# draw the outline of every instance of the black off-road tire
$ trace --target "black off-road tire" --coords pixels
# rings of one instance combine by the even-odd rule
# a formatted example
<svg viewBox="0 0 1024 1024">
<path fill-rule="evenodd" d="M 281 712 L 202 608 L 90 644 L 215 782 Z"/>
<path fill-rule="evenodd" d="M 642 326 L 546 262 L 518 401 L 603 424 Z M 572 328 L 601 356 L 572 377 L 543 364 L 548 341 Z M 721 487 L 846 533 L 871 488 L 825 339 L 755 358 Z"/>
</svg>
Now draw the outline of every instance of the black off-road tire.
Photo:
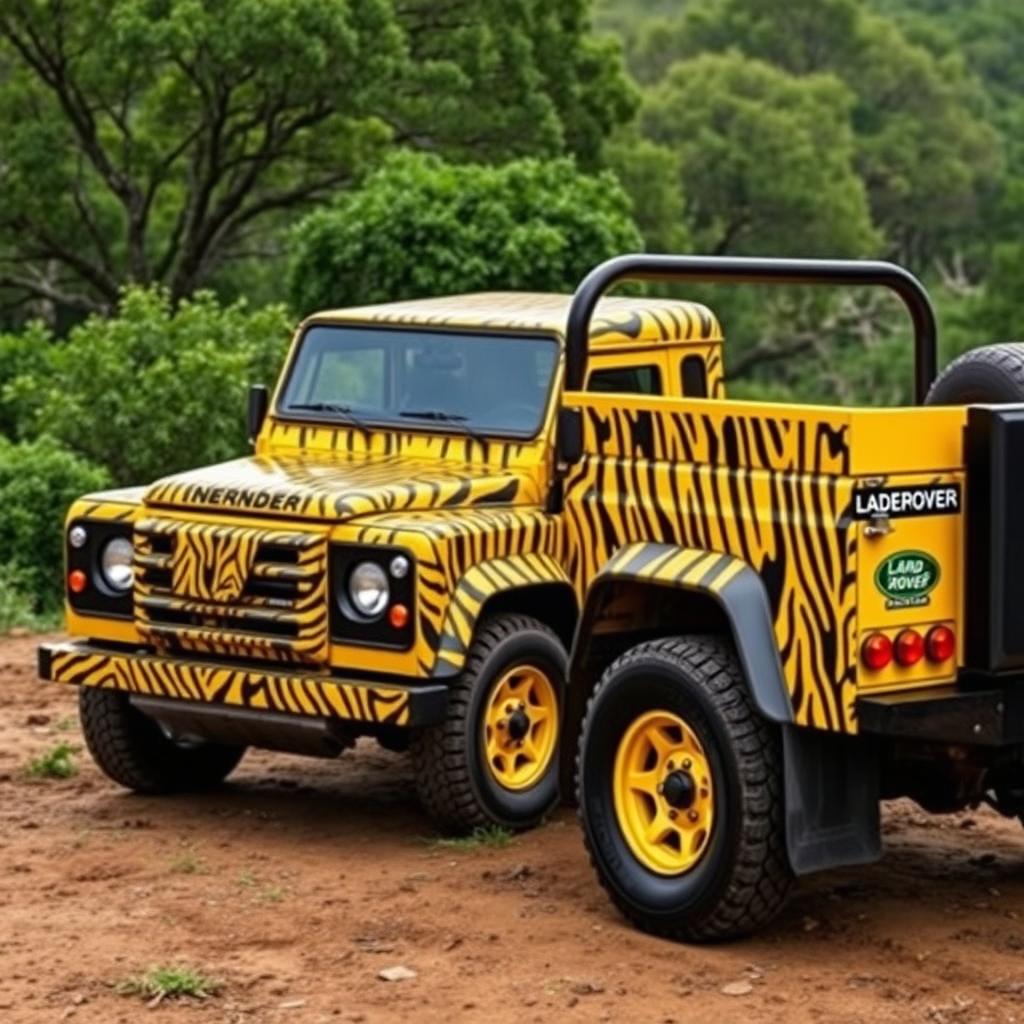
<svg viewBox="0 0 1024 1024">
<path fill-rule="evenodd" d="M 936 380 L 929 391 L 925 404 L 944 406 L 975 404 L 1014 404 L 1024 402 L 1024 343 L 1008 343 L 982 347 L 966 352 L 951 363 Z"/>
<path fill-rule="evenodd" d="M 588 703 L 577 756 L 577 797 L 586 845 L 599 880 L 621 912 L 642 930 L 680 941 L 705 942 L 732 939 L 752 932 L 770 922 L 784 905 L 794 879 L 786 853 L 781 740 L 778 729 L 763 719 L 754 708 L 732 643 L 716 637 L 671 637 L 641 644 L 622 655 L 607 669 Z M 637 717 L 651 710 L 666 710 L 684 719 L 696 733 L 711 765 L 715 795 L 715 817 L 708 844 L 698 863 L 683 875 L 669 876 L 652 872 L 633 853 L 618 822 L 613 795 L 613 767 L 621 738 Z"/>
<path fill-rule="evenodd" d="M 555 633 L 539 620 L 522 614 L 508 613 L 487 617 L 478 627 L 462 673 L 450 687 L 446 719 L 438 725 L 414 731 L 410 744 L 418 794 L 423 806 L 440 829 L 460 835 L 491 824 L 520 831 L 535 826 L 558 801 L 558 749 L 543 776 L 528 789 L 512 791 L 498 785 L 486 766 L 482 735 L 482 720 L 486 699 L 497 680 L 517 663 L 538 663 L 548 671 L 556 690 L 560 720 L 564 710 L 564 682 L 567 665 L 566 651 Z"/>
<path fill-rule="evenodd" d="M 83 686 L 79 692 L 79 716 L 84 737 L 92 758 L 109 779 L 136 793 L 155 795 L 209 789 L 221 783 L 240 762 L 246 748 L 210 743 L 191 745 L 180 744 L 170 739 L 156 722 L 132 706 L 126 693 Z"/>
</svg>

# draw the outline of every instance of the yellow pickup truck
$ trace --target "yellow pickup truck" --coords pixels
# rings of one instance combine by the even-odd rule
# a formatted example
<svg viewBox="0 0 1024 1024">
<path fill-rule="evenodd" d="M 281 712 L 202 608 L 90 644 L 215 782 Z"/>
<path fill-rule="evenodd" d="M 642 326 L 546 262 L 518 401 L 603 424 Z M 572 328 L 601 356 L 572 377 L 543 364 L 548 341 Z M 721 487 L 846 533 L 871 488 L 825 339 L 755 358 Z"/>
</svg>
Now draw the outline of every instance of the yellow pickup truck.
<svg viewBox="0 0 1024 1024">
<path fill-rule="evenodd" d="M 115 782 L 148 794 L 208 786 L 224 780 L 249 746 L 335 757 L 362 735 L 411 754 L 423 806 L 443 828 L 530 827 L 574 789 L 596 873 L 619 907 L 642 928 L 691 941 L 736 936 L 765 923 L 781 906 L 795 876 L 880 856 L 879 801 L 906 794 L 935 812 L 988 802 L 1009 816 L 1024 812 L 1024 593 L 1024 485 L 1017 461 L 1024 433 L 1024 348 L 998 345 L 964 355 L 936 381 L 936 324 L 926 292 L 909 273 L 888 263 L 625 255 L 595 268 L 573 296 L 508 293 L 468 295 L 316 313 L 300 324 L 274 394 L 250 390 L 252 456 L 164 478 L 148 486 L 85 496 L 70 509 L 66 531 L 67 641 L 40 648 L 41 677 L 79 686 L 82 727 L 93 758 Z M 719 320 L 702 304 L 604 295 L 622 279 L 876 286 L 894 290 L 913 317 L 918 407 L 886 410 L 792 406 L 726 399 Z"/>
</svg>

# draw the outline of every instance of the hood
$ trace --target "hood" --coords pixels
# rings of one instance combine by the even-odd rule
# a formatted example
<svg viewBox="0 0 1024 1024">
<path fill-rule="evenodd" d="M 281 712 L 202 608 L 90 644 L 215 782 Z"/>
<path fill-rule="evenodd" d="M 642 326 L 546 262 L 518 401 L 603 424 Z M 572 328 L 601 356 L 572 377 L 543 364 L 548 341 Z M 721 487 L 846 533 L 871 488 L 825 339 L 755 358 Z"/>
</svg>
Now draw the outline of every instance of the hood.
<svg viewBox="0 0 1024 1024">
<path fill-rule="evenodd" d="M 205 467 L 162 479 L 147 489 L 144 501 L 149 506 L 263 514 L 276 517 L 338 521 L 373 513 L 482 505 L 539 504 L 540 496 L 536 481 L 528 471 L 389 456 L 331 460 L 256 456 Z"/>
</svg>

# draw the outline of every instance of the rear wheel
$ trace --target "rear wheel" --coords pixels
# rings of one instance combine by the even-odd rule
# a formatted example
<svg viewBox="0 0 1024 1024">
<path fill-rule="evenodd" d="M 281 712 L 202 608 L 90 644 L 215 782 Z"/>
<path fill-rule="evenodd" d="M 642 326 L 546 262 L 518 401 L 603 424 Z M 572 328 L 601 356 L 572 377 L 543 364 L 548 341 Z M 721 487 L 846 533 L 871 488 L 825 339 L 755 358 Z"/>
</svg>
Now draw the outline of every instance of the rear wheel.
<svg viewBox="0 0 1024 1024">
<path fill-rule="evenodd" d="M 221 783 L 237 765 L 246 748 L 212 743 L 183 744 L 172 740 L 156 722 L 132 706 L 128 694 L 117 691 L 83 686 L 79 692 L 79 716 L 86 744 L 95 762 L 111 781 L 139 793 L 160 794 L 207 789 Z"/>
<path fill-rule="evenodd" d="M 780 739 L 778 732 L 753 709 L 733 646 L 718 638 L 665 638 L 632 648 L 609 667 L 588 704 L 578 756 L 578 800 L 586 844 L 601 883 L 622 912 L 643 930 L 685 941 L 709 941 L 737 937 L 768 923 L 783 906 L 793 878 L 786 858 Z"/>
<path fill-rule="evenodd" d="M 988 346 L 968 351 L 952 362 L 933 384 L 926 399 L 926 404 L 946 406 L 979 403 L 1010 404 L 1024 402 L 1024 343 L 1008 343 Z"/>
<path fill-rule="evenodd" d="M 558 745 L 567 655 L 556 635 L 537 619 L 513 613 L 488 617 L 479 627 L 462 674 L 450 689 L 446 721 L 414 733 L 410 744 L 419 795 L 426 810 L 442 829 L 463 832 L 491 824 L 520 830 L 537 824 L 558 798 Z"/>
</svg>

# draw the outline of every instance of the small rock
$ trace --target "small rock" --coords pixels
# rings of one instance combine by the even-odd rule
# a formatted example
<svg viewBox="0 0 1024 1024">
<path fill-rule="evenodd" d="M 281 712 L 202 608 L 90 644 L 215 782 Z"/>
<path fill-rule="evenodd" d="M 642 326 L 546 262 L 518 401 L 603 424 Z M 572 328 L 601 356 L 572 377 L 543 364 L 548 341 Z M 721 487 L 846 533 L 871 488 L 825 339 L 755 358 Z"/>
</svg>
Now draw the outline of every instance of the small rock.
<svg viewBox="0 0 1024 1024">
<path fill-rule="evenodd" d="M 737 997 L 749 995 L 753 992 L 753 985 L 748 981 L 735 981 L 727 984 L 721 987 L 720 992 L 725 995 L 733 997 Z"/>
<path fill-rule="evenodd" d="M 50 716 L 42 713 L 31 713 L 26 717 L 25 724 L 28 726 L 33 727 L 46 726 L 50 721 Z"/>
<path fill-rule="evenodd" d="M 810 932 L 816 930 L 819 926 L 819 922 L 815 919 L 808 916 L 803 919 L 803 930 L 806 932 Z"/>
<path fill-rule="evenodd" d="M 579 995 L 584 995 L 597 994 L 604 991 L 603 986 L 598 983 L 587 981 L 583 981 L 572 984 L 571 989 L 572 993 Z"/>
<path fill-rule="evenodd" d="M 302 1008 L 306 1005 L 306 999 L 296 999 L 280 1003 L 278 1008 L 282 1010 L 286 1010 Z"/>
<path fill-rule="evenodd" d="M 377 975 L 379 979 L 390 982 L 395 982 L 417 978 L 417 972 L 402 965 L 397 965 L 392 967 L 381 969 Z"/>
</svg>

